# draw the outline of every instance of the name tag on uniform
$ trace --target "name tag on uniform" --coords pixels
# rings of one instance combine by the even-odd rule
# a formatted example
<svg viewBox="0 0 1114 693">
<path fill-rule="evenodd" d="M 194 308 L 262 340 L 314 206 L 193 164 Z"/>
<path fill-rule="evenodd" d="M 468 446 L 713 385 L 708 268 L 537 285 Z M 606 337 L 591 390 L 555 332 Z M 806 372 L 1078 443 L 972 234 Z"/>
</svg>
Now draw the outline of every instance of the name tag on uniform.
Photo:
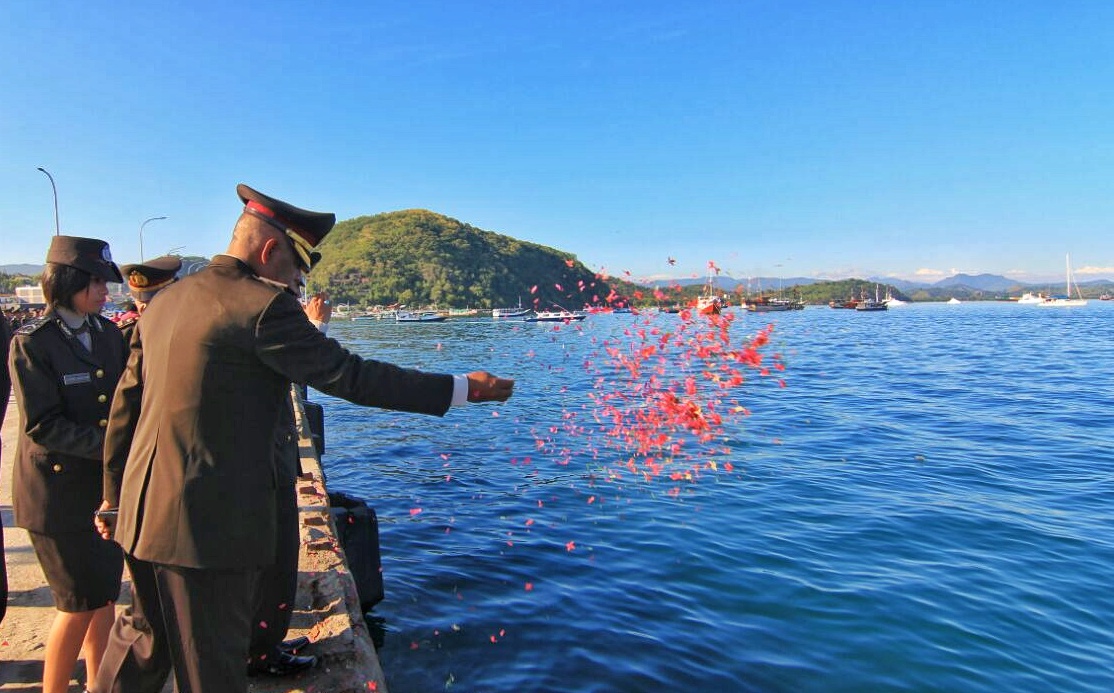
<svg viewBox="0 0 1114 693">
<path fill-rule="evenodd" d="M 81 372 L 83 373 L 65 374 L 63 376 L 63 381 L 64 385 L 86 384 L 91 382 L 91 375 L 87 372 Z"/>
</svg>

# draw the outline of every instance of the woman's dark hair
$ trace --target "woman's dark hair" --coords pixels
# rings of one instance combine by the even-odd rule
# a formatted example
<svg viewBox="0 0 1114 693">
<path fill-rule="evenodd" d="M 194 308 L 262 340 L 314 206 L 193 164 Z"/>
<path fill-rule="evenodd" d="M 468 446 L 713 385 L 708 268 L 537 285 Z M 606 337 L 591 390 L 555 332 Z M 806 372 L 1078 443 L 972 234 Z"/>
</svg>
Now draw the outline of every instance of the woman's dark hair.
<svg viewBox="0 0 1114 693">
<path fill-rule="evenodd" d="M 92 275 L 82 270 L 66 265 L 47 262 L 40 281 L 46 303 L 51 306 L 61 306 L 73 310 L 73 297 L 88 287 L 91 283 Z"/>
</svg>

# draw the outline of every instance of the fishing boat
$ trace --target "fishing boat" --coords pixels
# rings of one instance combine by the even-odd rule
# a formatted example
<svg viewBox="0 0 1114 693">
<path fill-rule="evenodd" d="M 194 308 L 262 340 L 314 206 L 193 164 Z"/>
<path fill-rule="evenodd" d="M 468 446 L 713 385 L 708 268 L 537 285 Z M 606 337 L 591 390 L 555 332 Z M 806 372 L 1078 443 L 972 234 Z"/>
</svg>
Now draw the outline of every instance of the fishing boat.
<svg viewBox="0 0 1114 693">
<path fill-rule="evenodd" d="M 712 278 L 710 275 L 701 295 L 697 298 L 696 307 L 698 315 L 716 315 L 720 314 L 724 306 L 724 302 L 722 298 L 717 292 Z"/>
<path fill-rule="evenodd" d="M 1066 255 L 1066 291 L 1064 296 L 1052 296 L 1037 305 L 1043 307 L 1078 307 L 1087 305 L 1087 300 L 1083 298 L 1077 284 L 1075 284 L 1070 262 L 1070 255 Z M 1072 290 L 1074 286 L 1076 297 L 1072 298 Z"/>
<path fill-rule="evenodd" d="M 866 312 L 883 311 L 888 310 L 888 306 L 885 302 L 869 298 L 859 302 L 855 307 L 855 310 L 859 312 Z"/>
<path fill-rule="evenodd" d="M 417 312 L 405 311 L 401 311 L 395 314 L 395 321 L 401 323 L 423 322 L 421 323 L 432 322 L 441 322 L 446 320 L 446 316 L 436 312 L 430 311 L 421 311 Z"/>
<path fill-rule="evenodd" d="M 498 319 L 505 318 L 524 318 L 533 312 L 531 308 L 522 306 L 520 297 L 517 307 L 493 308 L 491 312 L 492 318 Z"/>
<path fill-rule="evenodd" d="M 875 298 L 870 298 L 864 295 L 855 307 L 855 310 L 861 312 L 871 312 L 888 310 L 888 304 L 879 299 L 879 289 L 876 284 Z"/>
<path fill-rule="evenodd" d="M 717 315 L 721 313 L 722 309 L 722 300 L 717 296 L 707 296 L 703 295 L 698 297 L 696 306 L 698 315 Z"/>
<path fill-rule="evenodd" d="M 760 295 L 761 296 L 752 297 L 745 299 L 744 306 L 747 311 L 752 312 L 778 312 L 794 310 L 804 310 L 804 304 L 798 301 L 779 297 L 771 297 Z"/>
<path fill-rule="evenodd" d="M 579 321 L 583 320 L 587 317 L 587 313 L 580 311 L 570 311 L 562 309 L 554 311 L 539 311 L 522 319 L 527 322 L 564 322 Z"/>
<path fill-rule="evenodd" d="M 833 309 L 855 309 L 859 302 L 859 300 L 857 299 L 852 298 L 844 301 L 833 300 L 829 302 L 829 307 Z"/>
</svg>

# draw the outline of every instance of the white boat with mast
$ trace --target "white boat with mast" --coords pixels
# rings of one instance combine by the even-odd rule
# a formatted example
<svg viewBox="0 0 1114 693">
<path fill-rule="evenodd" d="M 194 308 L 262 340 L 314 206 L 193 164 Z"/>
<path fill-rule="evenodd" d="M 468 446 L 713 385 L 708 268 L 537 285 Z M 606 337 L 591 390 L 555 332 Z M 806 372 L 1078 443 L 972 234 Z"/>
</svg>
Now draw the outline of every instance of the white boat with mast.
<svg viewBox="0 0 1114 693">
<path fill-rule="evenodd" d="M 1065 296 L 1053 296 L 1036 305 L 1043 307 L 1079 307 L 1087 305 L 1087 300 L 1083 298 L 1077 284 L 1075 284 L 1070 262 L 1070 254 L 1066 256 L 1066 291 Z M 1076 297 L 1072 298 L 1072 290 L 1074 286 Z"/>
<path fill-rule="evenodd" d="M 493 308 L 491 312 L 492 318 L 498 319 L 505 318 L 524 318 L 533 312 L 531 308 L 522 306 L 520 296 L 518 302 L 518 307 Z"/>
<path fill-rule="evenodd" d="M 521 319 L 526 322 L 568 322 L 584 320 L 587 316 L 586 311 L 571 311 L 559 305 L 554 304 L 555 310 L 530 312 L 532 313 Z"/>
<path fill-rule="evenodd" d="M 907 301 L 901 299 L 894 296 L 892 291 L 892 287 L 887 286 L 886 298 L 882 302 L 889 308 L 907 305 Z"/>
<path fill-rule="evenodd" d="M 855 311 L 863 312 L 884 311 L 888 309 L 888 304 L 879 299 L 879 288 L 876 283 L 875 297 L 872 299 L 866 296 L 864 290 L 858 303 L 855 307 Z"/>
</svg>

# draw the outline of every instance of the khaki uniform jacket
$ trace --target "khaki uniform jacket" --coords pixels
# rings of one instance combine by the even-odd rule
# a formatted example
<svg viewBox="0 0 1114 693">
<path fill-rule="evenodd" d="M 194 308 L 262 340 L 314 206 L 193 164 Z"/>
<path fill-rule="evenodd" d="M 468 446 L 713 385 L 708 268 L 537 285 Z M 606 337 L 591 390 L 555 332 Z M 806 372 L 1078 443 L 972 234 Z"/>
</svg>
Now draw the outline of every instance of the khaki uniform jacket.
<svg viewBox="0 0 1114 693">
<path fill-rule="evenodd" d="M 88 352 L 57 315 L 48 311 L 47 315 L 18 329 L 11 343 L 9 359 L 10 373 L 22 419 L 13 474 L 13 506 L 16 525 L 38 533 L 53 534 L 88 530 L 101 500 L 103 446 L 111 398 L 126 361 L 126 346 L 118 329 L 112 322 L 98 315 L 89 317 L 92 352 Z"/>
<path fill-rule="evenodd" d="M 247 265 L 230 256 L 217 255 L 207 268 L 162 290 L 137 323 L 128 364 L 114 397 L 106 443 L 104 498 L 120 508 L 115 537 L 127 553 L 146 561 L 193 568 L 242 569 L 272 564 L 275 545 L 276 434 L 292 382 L 306 383 L 323 392 L 363 405 L 443 416 L 452 402 L 453 376 L 425 373 L 355 356 L 311 325 L 297 299 L 276 284 L 256 277 Z"/>
</svg>

